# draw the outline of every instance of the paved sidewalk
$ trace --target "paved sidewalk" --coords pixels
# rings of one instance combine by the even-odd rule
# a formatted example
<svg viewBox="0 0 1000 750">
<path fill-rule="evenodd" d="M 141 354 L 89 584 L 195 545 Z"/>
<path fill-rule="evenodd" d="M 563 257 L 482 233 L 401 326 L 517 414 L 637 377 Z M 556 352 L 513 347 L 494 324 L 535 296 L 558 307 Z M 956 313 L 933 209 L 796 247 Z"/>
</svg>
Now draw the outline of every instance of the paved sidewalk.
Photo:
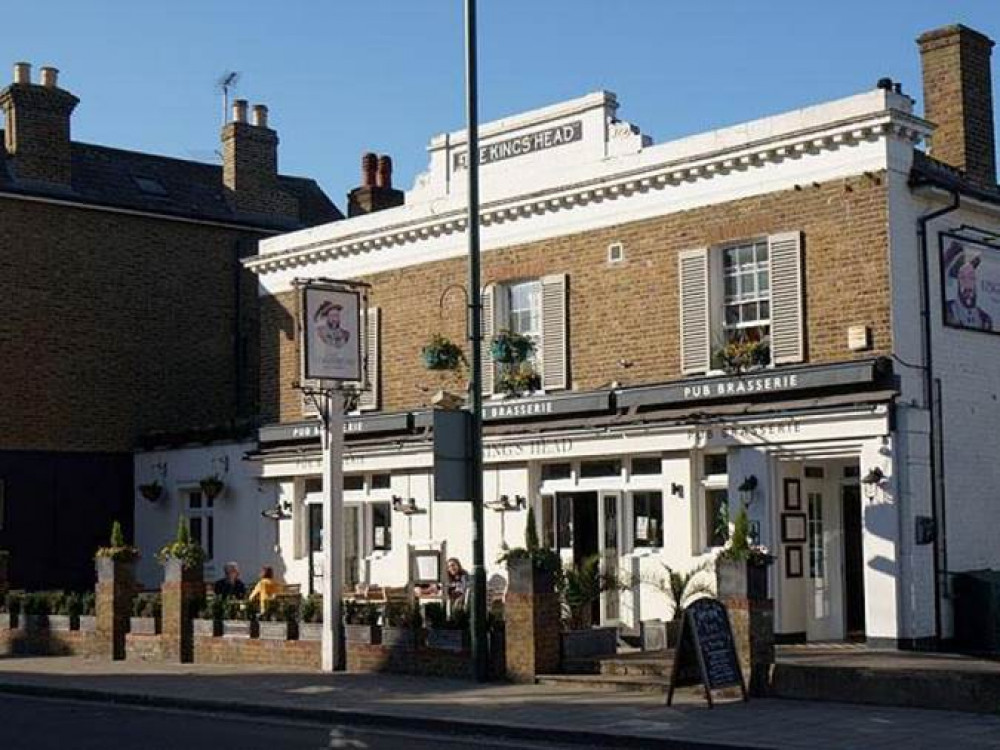
<svg viewBox="0 0 1000 750">
<path fill-rule="evenodd" d="M 825 750 L 836 748 L 927 748 L 1000 749 L 1000 717 L 952 712 L 804 702 L 772 699 L 721 703 L 712 711 L 691 692 L 682 693 L 672 709 L 664 706 L 660 695 L 633 693 L 612 693 L 547 686 L 497 684 L 483 687 L 470 682 L 381 675 L 327 675 L 284 668 L 110 663 L 70 657 L 0 658 L 0 692 L 22 692 L 60 697 L 89 697 L 204 710 L 234 710 L 322 720 L 337 723 L 363 722 L 404 727 L 442 729 L 442 722 L 465 725 L 476 732 L 541 739 L 586 741 L 588 732 L 614 738 L 636 747 L 676 747 L 723 746 Z"/>
</svg>

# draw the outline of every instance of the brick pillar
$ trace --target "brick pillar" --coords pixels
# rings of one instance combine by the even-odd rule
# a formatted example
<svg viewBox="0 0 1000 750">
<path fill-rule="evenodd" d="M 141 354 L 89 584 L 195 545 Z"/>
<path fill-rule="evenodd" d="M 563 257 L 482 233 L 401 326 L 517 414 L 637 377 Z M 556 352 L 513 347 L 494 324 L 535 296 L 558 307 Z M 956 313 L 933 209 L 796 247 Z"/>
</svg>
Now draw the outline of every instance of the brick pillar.
<svg viewBox="0 0 1000 750">
<path fill-rule="evenodd" d="M 96 627 L 98 643 L 96 650 L 99 655 L 115 660 L 125 660 L 125 645 L 132 600 L 135 594 L 136 586 L 133 562 L 120 561 L 102 557 L 97 560 L 98 583 L 96 589 Z"/>
<path fill-rule="evenodd" d="M 509 584 L 505 600 L 505 634 L 506 668 L 508 678 L 516 682 L 533 682 L 536 675 L 557 672 L 560 664 L 560 640 L 561 624 L 559 596 L 554 591 L 552 575 L 533 568 L 530 560 L 510 561 L 508 568 Z"/>
<path fill-rule="evenodd" d="M 718 561 L 716 566 L 718 595 L 728 611 L 740 664 L 747 687 L 751 695 L 762 696 L 768 693 L 772 669 L 775 661 L 774 615 L 773 600 L 768 597 L 767 567 L 749 565 L 744 562 Z"/>
<path fill-rule="evenodd" d="M 162 601 L 162 633 L 161 637 L 163 657 L 166 661 L 188 663 L 193 662 L 193 629 L 194 605 L 205 595 L 203 568 L 185 569 L 178 560 L 170 559 L 165 566 L 165 578 L 161 589 Z"/>
</svg>

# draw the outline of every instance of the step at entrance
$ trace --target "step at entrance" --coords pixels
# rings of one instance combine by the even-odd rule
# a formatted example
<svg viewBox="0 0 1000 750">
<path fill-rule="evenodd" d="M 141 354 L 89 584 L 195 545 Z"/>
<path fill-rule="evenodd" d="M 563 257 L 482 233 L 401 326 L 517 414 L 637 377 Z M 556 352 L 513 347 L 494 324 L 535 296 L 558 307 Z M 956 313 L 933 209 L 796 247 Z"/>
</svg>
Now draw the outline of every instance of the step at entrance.
<svg viewBox="0 0 1000 750">
<path fill-rule="evenodd" d="M 602 658 L 568 660 L 563 662 L 563 674 L 539 676 L 536 681 L 540 684 L 553 684 L 619 691 L 662 691 L 668 689 L 673 660 L 674 650 L 652 652 L 635 651 Z"/>
<path fill-rule="evenodd" d="M 660 677 L 629 675 L 624 676 L 599 674 L 560 674 L 556 675 L 539 675 L 536 679 L 536 684 L 555 686 L 566 688 L 582 688 L 618 692 L 645 692 L 664 693 L 669 687 L 669 679 Z"/>
</svg>

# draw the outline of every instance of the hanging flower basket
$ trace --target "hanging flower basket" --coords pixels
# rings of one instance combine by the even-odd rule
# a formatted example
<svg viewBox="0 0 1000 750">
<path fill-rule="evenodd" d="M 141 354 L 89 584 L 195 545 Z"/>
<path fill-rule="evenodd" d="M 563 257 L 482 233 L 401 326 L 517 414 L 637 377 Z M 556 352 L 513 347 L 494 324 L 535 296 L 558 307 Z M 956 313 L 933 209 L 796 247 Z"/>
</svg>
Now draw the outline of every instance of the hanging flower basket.
<svg viewBox="0 0 1000 750">
<path fill-rule="evenodd" d="M 502 368 L 497 381 L 497 388 L 509 396 L 515 397 L 534 392 L 541 388 L 541 379 L 539 374 L 531 365 L 522 363 L 518 365 L 512 365 Z"/>
<path fill-rule="evenodd" d="M 515 364 L 525 362 L 535 349 L 534 343 L 527 336 L 508 330 L 502 330 L 491 339 L 490 352 L 493 359 L 497 362 L 504 364 Z"/>
<path fill-rule="evenodd" d="M 200 487 L 203 493 L 208 500 L 214 500 L 221 494 L 225 486 L 221 479 L 216 476 L 203 478 L 200 482 Z"/>
<path fill-rule="evenodd" d="M 716 350 L 713 356 L 713 366 L 730 374 L 738 375 L 747 371 L 767 366 L 770 361 L 770 347 L 767 339 L 759 340 L 736 340 L 728 343 Z"/>
<path fill-rule="evenodd" d="M 463 350 L 457 344 L 439 334 L 435 334 L 421 350 L 421 356 L 426 368 L 433 371 L 455 371 L 467 363 Z"/>
<path fill-rule="evenodd" d="M 163 487 L 157 480 L 152 481 L 154 482 L 138 485 L 138 491 L 143 498 L 149 502 L 154 503 L 161 499 L 163 492 Z"/>
</svg>

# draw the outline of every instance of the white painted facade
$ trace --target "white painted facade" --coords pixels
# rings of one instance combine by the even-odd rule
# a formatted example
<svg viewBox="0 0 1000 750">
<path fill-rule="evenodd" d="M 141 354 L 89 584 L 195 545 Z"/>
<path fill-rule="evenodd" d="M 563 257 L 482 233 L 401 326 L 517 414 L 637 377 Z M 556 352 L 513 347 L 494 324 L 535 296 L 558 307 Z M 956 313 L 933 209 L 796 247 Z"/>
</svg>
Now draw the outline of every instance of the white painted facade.
<svg viewBox="0 0 1000 750">
<path fill-rule="evenodd" d="M 900 392 L 895 409 L 883 402 L 721 418 L 699 424 L 641 425 L 487 436 L 485 447 L 485 498 L 526 497 L 544 526 L 547 505 L 571 493 L 598 506 L 595 544 L 605 548 L 612 537 L 618 569 L 642 576 L 662 577 L 664 565 L 685 570 L 710 554 L 705 493 L 723 489 L 735 510 L 743 481 L 752 474 L 759 484 L 749 510 L 762 542 L 778 555 L 770 574 L 778 632 L 822 641 L 846 637 L 845 503 L 858 503 L 864 631 L 870 640 L 896 643 L 935 635 L 934 545 L 915 543 L 916 517 L 931 516 L 927 412 L 923 400 L 917 217 L 946 203 L 948 197 L 909 189 L 914 147 L 933 127 L 913 115 L 909 98 L 885 89 L 658 145 L 618 118 L 615 96 L 605 91 L 482 126 L 483 147 L 579 122 L 581 139 L 482 166 L 483 251 L 872 172 L 888 172 L 894 363 Z M 463 132 L 432 138 L 429 171 L 418 178 L 403 206 L 266 240 L 246 265 L 259 274 L 262 296 L 285 292 L 297 277 L 351 278 L 466 254 L 464 181 L 455 157 L 465 149 Z M 935 372 L 943 380 L 949 570 L 1000 566 L 1000 547 L 988 531 L 1000 467 L 991 433 L 1000 416 L 997 392 L 1000 338 L 941 327 L 936 261 L 930 263 Z M 471 562 L 471 511 L 467 504 L 433 503 L 431 443 L 410 439 L 361 448 L 348 441 L 344 474 L 365 478 L 344 496 L 354 520 L 355 580 L 398 586 L 409 580 L 410 550 L 435 549 Z M 237 559 L 248 569 L 263 561 L 275 563 L 283 579 L 309 589 L 322 573 L 310 552 L 309 505 L 315 501 L 320 462 L 317 446 L 240 461 L 251 445 L 229 446 L 231 485 L 216 511 L 227 520 L 216 559 Z M 172 535 L 184 482 L 202 476 L 217 449 L 206 447 L 137 455 L 137 482 L 151 476 L 155 466 L 168 464 L 168 502 L 137 510 L 138 539 L 145 552 Z M 526 511 L 486 511 L 487 576 L 504 576 L 496 559 L 503 547 L 523 544 Z M 781 539 L 787 480 L 797 481 L 811 541 L 802 542 L 801 576 L 790 570 Z M 671 616 L 664 597 L 647 585 L 624 593 L 611 620 L 635 628 L 641 620 Z M 637 546 L 636 493 L 660 492 L 664 543 L 651 547 Z M 1000 215 L 984 204 L 946 217 L 931 230 L 971 223 L 1000 230 Z M 374 511 L 390 503 L 391 548 L 377 550 Z M 618 473 L 595 478 L 581 476 L 584 463 L 599 459 L 620 460 Z M 277 502 L 291 507 L 291 517 L 278 523 L 278 547 L 272 547 L 273 523 L 259 514 Z M 705 476 L 705 456 L 725 453 L 726 474 Z M 658 460 L 659 474 L 635 474 L 630 470 L 635 457 Z M 417 513 L 391 511 L 393 496 L 414 501 Z M 545 465 L 569 464 L 568 477 L 544 477 Z M 859 482 L 877 468 L 883 477 L 876 485 Z M 147 559 L 141 570 L 144 583 L 155 574 Z M 374 488 L 374 475 L 388 475 L 387 483 Z M 938 257 L 933 233 L 930 258 Z"/>
</svg>

